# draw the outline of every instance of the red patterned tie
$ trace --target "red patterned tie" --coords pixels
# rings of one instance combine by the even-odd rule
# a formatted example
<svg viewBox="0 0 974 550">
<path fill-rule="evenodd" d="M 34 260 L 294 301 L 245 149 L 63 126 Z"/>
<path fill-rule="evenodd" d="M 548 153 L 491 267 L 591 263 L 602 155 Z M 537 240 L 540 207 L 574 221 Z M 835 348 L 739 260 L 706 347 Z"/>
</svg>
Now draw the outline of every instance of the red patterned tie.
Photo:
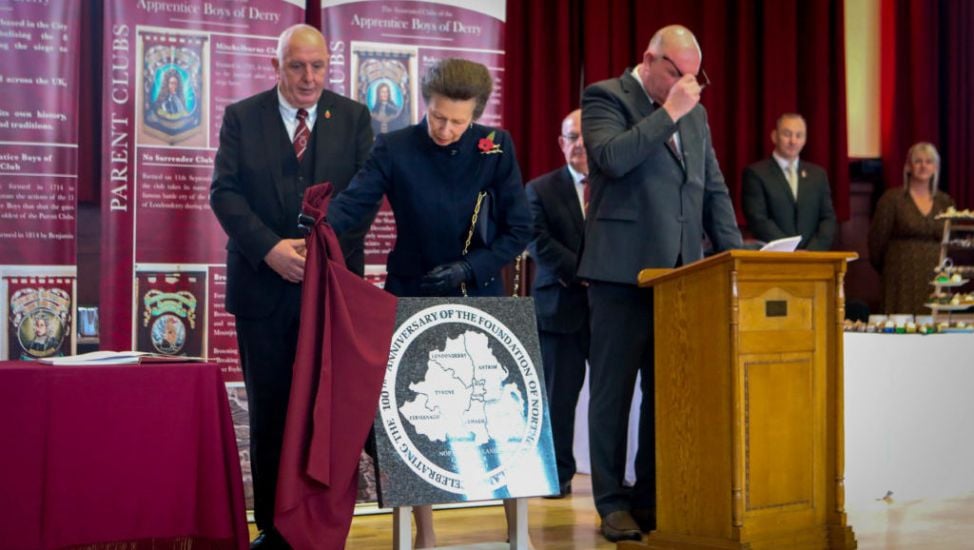
<svg viewBox="0 0 974 550">
<path fill-rule="evenodd" d="M 583 186 L 583 213 L 587 218 L 591 197 L 591 187 L 588 180 L 587 176 L 580 179 Z"/>
<path fill-rule="evenodd" d="M 309 113 L 303 108 L 297 110 L 297 118 L 298 122 L 293 141 L 294 148 L 298 161 L 300 162 L 306 150 L 310 136 L 310 131 L 307 125 L 306 120 Z"/>
</svg>

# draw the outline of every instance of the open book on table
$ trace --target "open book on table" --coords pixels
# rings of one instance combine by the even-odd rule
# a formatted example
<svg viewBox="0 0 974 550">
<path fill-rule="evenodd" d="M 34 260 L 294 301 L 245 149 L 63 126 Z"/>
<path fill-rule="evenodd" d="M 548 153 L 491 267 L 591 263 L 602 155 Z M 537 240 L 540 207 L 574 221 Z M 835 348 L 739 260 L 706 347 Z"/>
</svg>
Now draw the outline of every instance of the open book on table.
<svg viewBox="0 0 974 550">
<path fill-rule="evenodd" d="M 201 357 L 159 354 L 150 352 L 134 351 L 97 351 L 73 356 L 52 357 L 39 359 L 38 362 L 54 365 L 68 366 L 87 365 L 109 365 L 132 364 L 164 363 L 200 362 L 205 360 Z"/>
</svg>

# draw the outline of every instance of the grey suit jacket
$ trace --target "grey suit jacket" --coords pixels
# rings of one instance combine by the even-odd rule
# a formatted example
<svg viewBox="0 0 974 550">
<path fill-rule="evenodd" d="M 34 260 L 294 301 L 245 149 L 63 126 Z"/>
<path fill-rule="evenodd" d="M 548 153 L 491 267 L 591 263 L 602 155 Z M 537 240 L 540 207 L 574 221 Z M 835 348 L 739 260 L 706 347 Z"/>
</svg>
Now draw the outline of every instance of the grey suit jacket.
<svg viewBox="0 0 974 550">
<path fill-rule="evenodd" d="M 772 157 L 748 166 L 744 171 L 742 205 L 749 228 L 755 237 L 765 242 L 800 234 L 802 238 L 799 248 L 823 251 L 830 250 L 836 227 L 836 219 L 832 203 L 829 183 L 824 169 L 814 164 L 799 160 L 798 171 L 799 175 L 798 198 L 796 203 L 785 175 L 780 166 Z"/>
<path fill-rule="evenodd" d="M 588 154 L 592 191 L 578 276 L 586 279 L 635 285 L 639 270 L 649 267 L 673 267 L 679 258 L 685 264 L 702 258 L 704 234 L 708 236 L 717 251 L 741 247 L 741 239 L 727 187 L 715 157 L 704 107 L 699 104 L 676 124 L 664 110 L 653 105 L 640 84 L 628 69 L 621 77 L 593 84 L 584 91 L 582 102 L 582 128 Z M 679 131 L 682 147 L 682 163 L 665 144 L 675 131 Z"/>
</svg>

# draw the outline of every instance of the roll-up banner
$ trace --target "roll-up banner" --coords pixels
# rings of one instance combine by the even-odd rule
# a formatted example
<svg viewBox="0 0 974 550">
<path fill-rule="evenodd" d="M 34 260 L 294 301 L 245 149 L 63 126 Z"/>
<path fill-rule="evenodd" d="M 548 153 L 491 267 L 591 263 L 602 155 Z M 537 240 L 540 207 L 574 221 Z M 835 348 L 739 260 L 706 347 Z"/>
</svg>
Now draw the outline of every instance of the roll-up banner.
<svg viewBox="0 0 974 550">
<path fill-rule="evenodd" d="M 329 83 L 330 89 L 365 104 L 372 113 L 373 129 L 376 134 L 396 130 L 421 121 L 426 113 L 420 86 L 422 75 L 439 60 L 450 57 L 461 57 L 486 65 L 494 79 L 494 91 L 480 122 L 490 126 L 502 126 L 501 112 L 504 95 L 504 29 L 506 18 L 506 0 L 481 0 L 474 2 L 459 0 L 424 1 L 352 0 L 322 0 L 322 25 L 331 53 Z M 381 209 L 365 241 L 366 277 L 379 284 L 384 281 L 386 259 L 396 240 L 394 215 L 386 202 Z"/>
<path fill-rule="evenodd" d="M 104 28 L 102 203 L 101 349 L 131 349 L 174 355 L 198 355 L 221 365 L 226 382 L 241 382 L 233 316 L 224 311 L 226 237 L 209 207 L 208 194 L 224 109 L 230 104 L 276 85 L 271 60 L 276 54 L 277 36 L 287 27 L 305 20 L 304 0 L 210 0 L 206 2 L 112 0 L 106 2 Z"/>
<path fill-rule="evenodd" d="M 0 360 L 27 360 L 71 354 L 75 351 L 76 241 L 79 71 L 80 63 L 80 2 L 33 2 L 10 0 L 0 4 L 0 312 L 7 328 L 0 332 Z"/>
</svg>

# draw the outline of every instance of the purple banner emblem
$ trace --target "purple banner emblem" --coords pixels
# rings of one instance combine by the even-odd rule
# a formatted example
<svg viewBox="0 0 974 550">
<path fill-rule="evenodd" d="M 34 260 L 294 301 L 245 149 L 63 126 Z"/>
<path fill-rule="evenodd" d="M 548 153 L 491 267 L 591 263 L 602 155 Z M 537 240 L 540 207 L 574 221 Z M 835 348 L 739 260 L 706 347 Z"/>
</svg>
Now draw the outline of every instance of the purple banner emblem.
<svg viewBox="0 0 974 550">
<path fill-rule="evenodd" d="M 207 37 L 181 34 L 139 33 L 143 50 L 142 83 L 142 116 L 144 133 L 170 145 L 184 142 L 199 134 L 205 126 L 204 106 L 206 102 L 204 97 L 203 58 Z"/>
</svg>

